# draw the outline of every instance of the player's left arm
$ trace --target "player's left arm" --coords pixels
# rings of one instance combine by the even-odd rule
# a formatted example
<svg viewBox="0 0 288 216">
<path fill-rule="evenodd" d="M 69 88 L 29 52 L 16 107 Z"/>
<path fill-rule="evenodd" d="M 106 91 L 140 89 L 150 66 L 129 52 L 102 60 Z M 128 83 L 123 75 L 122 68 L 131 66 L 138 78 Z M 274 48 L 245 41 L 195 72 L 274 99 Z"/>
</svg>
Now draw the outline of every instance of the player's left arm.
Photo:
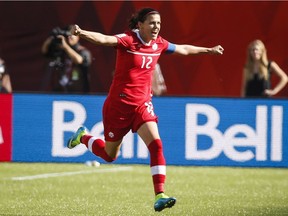
<svg viewBox="0 0 288 216">
<path fill-rule="evenodd" d="M 175 49 L 173 53 L 175 54 L 182 55 L 188 55 L 205 54 L 218 54 L 222 55 L 224 51 L 223 47 L 220 45 L 215 46 L 211 48 L 195 46 L 193 45 L 184 44 L 178 45 L 180 44 L 175 44 Z"/>
</svg>

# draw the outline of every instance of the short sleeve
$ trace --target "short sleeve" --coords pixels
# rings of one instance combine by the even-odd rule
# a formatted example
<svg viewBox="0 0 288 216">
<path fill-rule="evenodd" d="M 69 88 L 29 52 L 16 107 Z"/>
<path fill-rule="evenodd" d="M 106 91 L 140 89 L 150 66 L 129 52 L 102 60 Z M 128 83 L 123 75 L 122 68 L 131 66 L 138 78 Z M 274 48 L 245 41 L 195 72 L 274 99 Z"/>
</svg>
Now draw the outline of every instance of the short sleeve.
<svg viewBox="0 0 288 216">
<path fill-rule="evenodd" d="M 130 36 L 125 33 L 123 33 L 115 35 L 116 39 L 117 37 L 118 43 L 117 47 L 124 47 L 126 48 L 130 46 L 130 42 L 131 40 Z"/>
</svg>

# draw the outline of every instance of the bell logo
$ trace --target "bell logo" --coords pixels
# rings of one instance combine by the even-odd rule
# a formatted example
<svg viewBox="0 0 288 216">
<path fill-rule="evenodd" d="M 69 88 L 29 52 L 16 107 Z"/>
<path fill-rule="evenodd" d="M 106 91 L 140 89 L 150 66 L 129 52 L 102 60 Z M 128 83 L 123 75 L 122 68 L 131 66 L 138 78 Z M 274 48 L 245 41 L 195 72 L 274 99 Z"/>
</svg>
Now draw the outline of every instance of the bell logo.
<svg viewBox="0 0 288 216">
<path fill-rule="evenodd" d="M 252 127 L 246 124 L 233 124 L 224 131 L 220 131 L 217 127 L 221 120 L 219 112 L 212 106 L 205 104 L 186 104 L 186 117 L 185 134 L 186 138 L 185 149 L 185 158 L 188 160 L 211 160 L 219 157 L 221 153 L 224 153 L 227 158 L 237 162 L 244 162 L 249 161 L 255 158 L 256 161 L 267 161 L 268 153 L 268 149 L 270 150 L 270 155 L 269 159 L 272 161 L 282 161 L 282 139 L 283 117 L 283 106 L 271 106 L 271 118 L 268 117 L 267 106 L 262 105 L 256 106 L 255 128 Z M 207 149 L 200 148 L 201 144 L 198 140 L 198 136 L 205 136 L 211 139 L 211 146 Z M 198 125 L 198 119 L 199 115 L 204 115 L 207 119 L 205 124 Z M 271 123 L 271 130 L 268 130 L 268 118 Z M 268 140 L 267 134 L 271 131 L 270 140 Z M 255 115 L 252 111 L 250 115 Z M 268 148 L 268 143 L 270 143 L 270 147 Z M 240 147 L 242 151 L 238 151 Z M 255 148 L 255 151 L 250 150 Z"/>
</svg>

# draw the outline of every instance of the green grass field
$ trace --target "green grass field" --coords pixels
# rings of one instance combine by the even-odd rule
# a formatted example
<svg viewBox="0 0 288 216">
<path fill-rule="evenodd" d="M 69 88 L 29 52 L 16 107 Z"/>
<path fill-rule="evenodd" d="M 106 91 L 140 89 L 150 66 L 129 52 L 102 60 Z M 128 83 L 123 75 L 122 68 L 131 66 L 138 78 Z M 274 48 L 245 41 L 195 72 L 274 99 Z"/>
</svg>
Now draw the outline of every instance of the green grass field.
<svg viewBox="0 0 288 216">
<path fill-rule="evenodd" d="M 85 216 L 100 215 L 124 215 L 128 216 L 143 215 L 209 216 L 225 215 L 229 216 L 240 215 L 249 215 L 253 216 L 264 215 L 288 215 L 288 169 L 244 168 L 204 167 L 167 166 L 166 194 L 177 197 L 177 203 L 173 208 L 164 210 L 160 212 L 154 212 L 153 206 L 154 198 L 149 166 L 145 165 L 102 165 L 98 167 L 89 167 L 82 164 L 47 163 L 0 163 L 0 215 L 45 215 L 66 216 L 81 215 Z"/>
</svg>

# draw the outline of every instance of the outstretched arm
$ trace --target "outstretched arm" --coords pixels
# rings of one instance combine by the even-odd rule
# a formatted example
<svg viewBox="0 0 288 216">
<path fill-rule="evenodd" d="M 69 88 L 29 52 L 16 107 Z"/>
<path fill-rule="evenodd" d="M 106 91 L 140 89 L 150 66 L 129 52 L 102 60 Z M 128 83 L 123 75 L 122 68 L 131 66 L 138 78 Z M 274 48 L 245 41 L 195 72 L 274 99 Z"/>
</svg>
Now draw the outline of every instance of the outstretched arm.
<svg viewBox="0 0 288 216">
<path fill-rule="evenodd" d="M 175 54 L 184 55 L 188 55 L 203 54 L 207 53 L 208 54 L 223 54 L 224 50 L 222 47 L 223 46 L 218 45 L 214 47 L 210 48 L 205 47 L 201 47 L 190 45 L 182 44 L 184 45 L 177 45 L 176 43 L 176 47 L 174 52 Z"/>
<path fill-rule="evenodd" d="M 92 43 L 99 45 L 112 46 L 116 46 L 117 44 L 117 39 L 115 36 L 107 35 L 101 34 L 103 33 L 89 31 L 83 30 L 77 25 L 74 25 L 71 30 L 71 34 L 80 36 L 81 38 L 86 40 Z"/>
</svg>

